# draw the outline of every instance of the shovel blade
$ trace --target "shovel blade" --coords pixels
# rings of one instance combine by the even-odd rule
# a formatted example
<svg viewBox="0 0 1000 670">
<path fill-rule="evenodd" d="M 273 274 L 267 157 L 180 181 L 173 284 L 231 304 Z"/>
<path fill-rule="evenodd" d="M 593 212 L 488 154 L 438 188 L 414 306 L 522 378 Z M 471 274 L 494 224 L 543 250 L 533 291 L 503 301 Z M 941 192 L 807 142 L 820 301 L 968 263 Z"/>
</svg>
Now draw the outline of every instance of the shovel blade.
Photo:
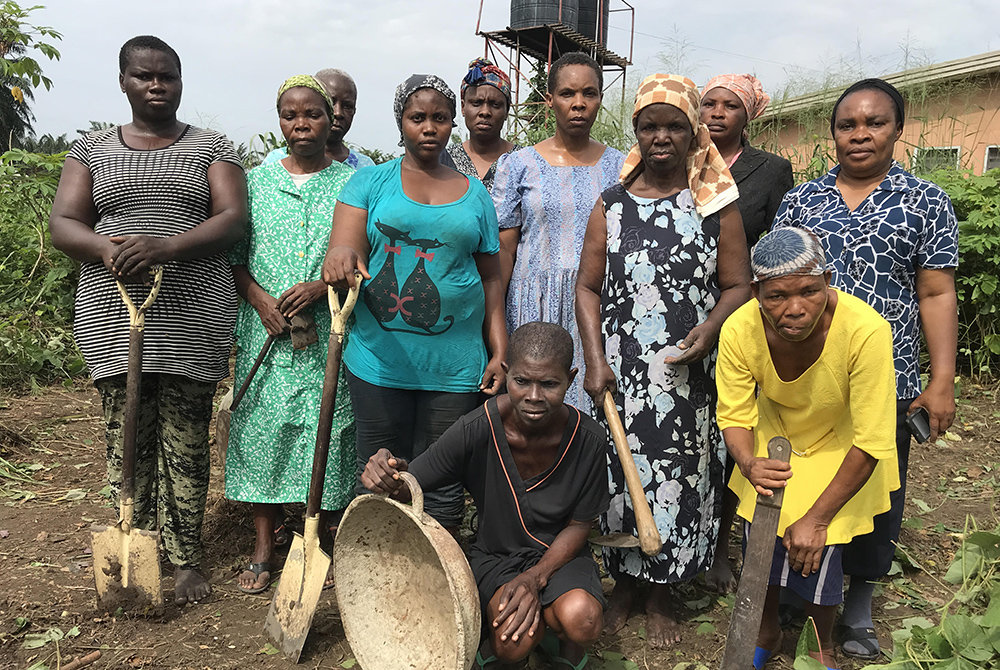
<svg viewBox="0 0 1000 670">
<path fill-rule="evenodd" d="M 119 608 L 130 612 L 150 614 L 162 611 L 163 602 L 159 562 L 159 534 L 154 531 L 139 530 L 133 527 L 127 532 L 119 526 L 92 526 L 92 549 L 99 608 L 105 612 L 114 612 Z"/>
<path fill-rule="evenodd" d="M 590 543 L 595 545 L 619 548 L 632 548 L 641 546 L 639 538 L 627 533 L 611 533 L 609 534 L 590 538 Z"/>
<path fill-rule="evenodd" d="M 329 571 L 331 559 L 320 547 L 316 529 L 310 529 L 311 521 L 318 527 L 318 518 L 306 520 L 305 537 L 295 532 L 285 564 L 265 621 L 264 632 L 287 659 L 297 663 L 303 647 Z"/>
</svg>

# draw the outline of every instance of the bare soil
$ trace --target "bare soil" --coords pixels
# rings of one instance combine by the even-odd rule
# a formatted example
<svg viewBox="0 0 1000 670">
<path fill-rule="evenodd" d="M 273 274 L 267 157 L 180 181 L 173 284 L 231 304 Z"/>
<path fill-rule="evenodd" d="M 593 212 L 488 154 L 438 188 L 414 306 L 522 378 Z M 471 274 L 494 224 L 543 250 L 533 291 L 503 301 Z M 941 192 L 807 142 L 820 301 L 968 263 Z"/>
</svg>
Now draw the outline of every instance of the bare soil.
<svg viewBox="0 0 1000 670">
<path fill-rule="evenodd" d="M 221 467 L 213 455 L 213 477 L 203 537 L 207 553 L 206 570 L 215 591 L 207 601 L 180 609 L 172 604 L 172 580 L 166 567 L 164 585 L 168 602 L 164 615 L 153 619 L 97 612 L 90 553 L 90 525 L 115 521 L 116 513 L 103 493 L 105 482 L 103 423 L 99 398 L 91 386 L 82 382 L 70 388 L 50 386 L 29 397 L 0 396 L 0 668 L 61 668 L 73 658 L 101 649 L 103 657 L 91 667 L 170 670 L 223 670 L 296 667 L 268 649 L 262 629 L 272 591 L 256 596 L 243 595 L 235 588 L 234 579 L 253 547 L 253 535 L 248 506 L 223 499 Z M 971 517 L 983 528 L 996 528 L 1000 482 L 1000 406 L 997 385 L 964 383 L 958 418 L 949 438 L 934 445 L 914 446 L 911 457 L 906 521 L 899 542 L 917 569 L 904 562 L 876 593 L 876 625 L 883 648 L 891 647 L 890 633 L 906 617 L 922 616 L 935 620 L 953 590 L 941 581 Z M 625 669 L 621 654 L 641 668 L 671 669 L 681 662 L 698 662 L 715 669 L 721 661 L 732 598 L 713 594 L 698 581 L 675 589 L 684 621 L 684 640 L 676 649 L 651 650 L 645 642 L 644 616 L 636 614 L 618 635 L 601 638 L 590 668 Z M 322 597 L 299 667 L 334 668 L 358 667 L 344 638 L 332 590 Z M 24 648 L 28 636 L 58 628 L 66 637 L 37 648 Z M 786 631 L 785 653 L 767 667 L 791 668 L 797 629 Z M 841 667 L 850 670 L 864 666 L 843 659 Z M 740 554 L 735 533 L 731 553 Z M 533 656 L 531 667 L 546 667 Z"/>
</svg>

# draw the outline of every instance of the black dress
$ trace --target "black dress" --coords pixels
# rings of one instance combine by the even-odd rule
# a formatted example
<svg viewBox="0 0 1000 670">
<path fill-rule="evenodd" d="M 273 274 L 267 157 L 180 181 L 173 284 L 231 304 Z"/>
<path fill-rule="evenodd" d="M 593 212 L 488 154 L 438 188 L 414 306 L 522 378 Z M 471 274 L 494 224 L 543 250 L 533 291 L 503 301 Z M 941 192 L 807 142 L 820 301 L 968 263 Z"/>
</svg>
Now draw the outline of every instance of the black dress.
<svg viewBox="0 0 1000 670">
<path fill-rule="evenodd" d="M 744 141 L 742 152 L 729 170 L 737 184 L 740 196 L 736 203 L 742 219 L 747 239 L 748 248 L 753 246 L 763 234 L 769 231 L 783 196 L 793 187 L 793 176 L 790 162 L 784 158 L 751 146 Z"/>
<path fill-rule="evenodd" d="M 569 406 L 569 416 L 558 456 L 548 469 L 524 482 L 520 477 L 508 445 L 495 398 L 491 398 L 481 407 L 463 417 L 449 428 L 438 441 L 409 465 L 409 470 L 425 490 L 460 481 L 473 497 L 478 512 L 479 530 L 468 556 L 479 590 L 483 612 L 497 589 L 539 562 L 555 538 L 571 520 L 592 521 L 607 510 L 609 504 L 606 431 L 590 417 Z M 583 588 L 603 604 L 600 578 L 588 545 L 578 555 L 554 574 L 539 595 L 542 606 L 547 606 L 572 589 Z"/>
</svg>

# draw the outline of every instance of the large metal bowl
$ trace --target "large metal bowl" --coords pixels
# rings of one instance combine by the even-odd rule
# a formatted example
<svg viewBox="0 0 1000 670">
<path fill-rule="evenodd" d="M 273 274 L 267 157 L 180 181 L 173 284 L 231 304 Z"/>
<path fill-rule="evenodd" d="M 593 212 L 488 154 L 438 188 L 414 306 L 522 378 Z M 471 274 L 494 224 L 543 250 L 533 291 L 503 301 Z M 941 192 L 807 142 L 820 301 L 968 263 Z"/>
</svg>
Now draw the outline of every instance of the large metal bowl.
<svg viewBox="0 0 1000 670">
<path fill-rule="evenodd" d="M 334 576 L 340 613 L 348 642 L 361 667 L 368 670 L 468 670 L 474 660 L 480 639 L 481 619 L 478 593 L 472 572 L 462 550 L 449 532 L 423 511 L 423 494 L 415 479 L 408 473 L 400 473 L 412 493 L 412 506 L 406 506 L 381 495 L 362 495 L 349 505 L 338 528 L 333 554 Z"/>
</svg>

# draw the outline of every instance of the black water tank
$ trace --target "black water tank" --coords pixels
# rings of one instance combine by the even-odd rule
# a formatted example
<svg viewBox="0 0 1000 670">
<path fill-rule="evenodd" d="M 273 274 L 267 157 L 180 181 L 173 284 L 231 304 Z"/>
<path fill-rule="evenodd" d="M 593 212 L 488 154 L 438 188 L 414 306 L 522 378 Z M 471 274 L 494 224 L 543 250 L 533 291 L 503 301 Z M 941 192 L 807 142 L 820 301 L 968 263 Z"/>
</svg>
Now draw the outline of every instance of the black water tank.
<svg viewBox="0 0 1000 670">
<path fill-rule="evenodd" d="M 562 8 L 562 17 L 560 21 L 560 0 L 511 0 L 511 10 L 510 27 L 515 30 L 525 28 L 559 23 L 571 29 L 576 30 L 578 25 L 579 0 L 561 0 Z"/>
<path fill-rule="evenodd" d="M 577 31 L 586 37 L 593 40 L 603 46 L 607 46 L 610 0 L 579 0 L 579 18 Z M 598 40 L 598 23 L 602 13 L 600 38 Z"/>
</svg>

